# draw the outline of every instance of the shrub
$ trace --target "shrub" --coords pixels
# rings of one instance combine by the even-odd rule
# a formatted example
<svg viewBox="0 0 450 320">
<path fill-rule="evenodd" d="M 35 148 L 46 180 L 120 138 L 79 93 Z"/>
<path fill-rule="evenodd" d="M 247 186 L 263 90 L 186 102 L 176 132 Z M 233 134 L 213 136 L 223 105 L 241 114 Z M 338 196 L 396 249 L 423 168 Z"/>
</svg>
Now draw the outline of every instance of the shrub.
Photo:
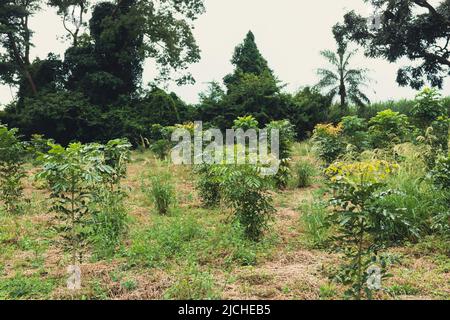
<svg viewBox="0 0 450 320">
<path fill-rule="evenodd" d="M 31 160 L 34 165 L 39 165 L 39 159 L 46 153 L 51 149 L 50 145 L 55 143 L 56 142 L 52 139 L 47 139 L 42 135 L 36 134 L 31 135 L 31 139 L 27 144 L 27 151 Z"/>
<path fill-rule="evenodd" d="M 245 131 L 251 129 L 258 129 L 259 122 L 252 116 L 250 114 L 249 116 L 241 117 L 239 117 L 235 120 L 234 121 L 233 129 L 241 129 Z"/>
<path fill-rule="evenodd" d="M 333 126 L 332 124 L 319 124 L 314 128 L 313 140 L 315 147 L 316 152 L 319 158 L 327 164 L 331 163 L 344 153 L 345 147 L 342 140 L 342 125 Z"/>
<path fill-rule="evenodd" d="M 267 194 L 267 190 L 270 186 L 270 180 L 266 177 L 262 177 L 258 172 L 258 168 L 250 165 L 225 165 L 214 167 L 221 180 L 221 193 L 223 194 L 225 203 L 233 209 L 236 219 L 244 229 L 246 236 L 250 239 L 255 241 L 260 239 L 270 220 L 274 210 L 271 197 Z"/>
<path fill-rule="evenodd" d="M 295 169 L 297 176 L 296 186 L 299 188 L 304 188 L 310 186 L 312 183 L 312 177 L 315 173 L 315 169 L 313 165 L 312 166 L 309 162 L 303 161 L 301 161 L 296 164 Z"/>
<path fill-rule="evenodd" d="M 372 144 L 375 148 L 385 148 L 392 145 L 401 143 L 405 141 L 409 132 L 409 122 L 407 116 L 403 114 L 398 113 L 389 109 L 376 113 L 378 114 L 369 121 L 369 133 Z"/>
<path fill-rule="evenodd" d="M 446 190 L 450 190 L 450 156 L 446 157 L 442 156 L 437 160 L 435 168 L 431 171 L 431 175 L 433 179 L 433 180 L 437 187 Z"/>
<path fill-rule="evenodd" d="M 205 164 L 197 167 L 196 172 L 198 175 L 197 183 L 196 185 L 201 199 L 204 206 L 209 208 L 216 207 L 220 202 L 221 197 L 220 194 L 220 177 L 218 177 L 215 170 L 213 170 L 213 167 Z"/>
<path fill-rule="evenodd" d="M 171 181 L 171 175 L 168 173 L 163 173 L 151 177 L 151 181 L 150 194 L 153 201 L 156 209 L 159 214 L 164 215 L 169 214 L 169 209 L 171 205 L 174 201 L 175 194 L 173 185 Z"/>
<path fill-rule="evenodd" d="M 292 151 L 292 145 L 294 141 L 295 133 L 294 128 L 291 123 L 287 120 L 283 120 L 279 121 L 273 121 L 266 126 L 268 134 L 271 139 L 272 130 L 279 130 L 279 152 L 280 164 L 278 172 L 274 177 L 275 183 L 278 188 L 285 188 L 287 185 L 291 176 L 291 170 L 289 166 L 289 163 Z"/>
<path fill-rule="evenodd" d="M 21 208 L 21 199 L 23 196 L 23 186 L 21 181 L 25 174 L 23 167 L 24 159 L 25 161 L 26 151 L 23 143 L 19 141 L 17 134 L 17 129 L 9 129 L 6 127 L 0 125 L 0 199 L 4 204 L 7 212 L 13 214 L 19 213 Z"/>
<path fill-rule="evenodd" d="M 105 172 L 104 176 L 103 174 L 105 184 L 109 185 L 110 191 L 114 191 L 115 187 L 120 190 L 120 183 L 121 179 L 125 177 L 127 172 L 127 166 L 130 161 L 130 150 L 132 146 L 127 139 L 116 139 L 114 140 L 110 140 L 106 145 L 102 147 L 104 154 L 105 163 L 112 171 Z"/>
<path fill-rule="evenodd" d="M 342 135 L 346 144 L 353 146 L 357 152 L 361 152 L 366 149 L 370 146 L 369 138 L 367 130 L 367 123 L 365 119 L 354 116 L 348 116 L 342 118 L 341 124 L 342 128 Z"/>
<path fill-rule="evenodd" d="M 89 204 L 92 200 L 93 196 L 93 191 L 102 180 L 99 168 L 107 168 L 102 162 L 101 152 L 98 145 L 83 145 L 79 143 L 74 143 L 65 148 L 59 145 L 52 145 L 50 150 L 42 159 L 44 163 L 42 171 L 38 174 L 38 178 L 45 179 L 50 187 L 52 203 L 51 210 L 55 212 L 60 223 L 56 228 L 60 235 L 64 249 L 71 253 L 72 257 L 72 263 L 82 262 L 83 250 L 87 246 L 89 232 L 88 227 L 89 216 L 91 212 Z"/>
<path fill-rule="evenodd" d="M 156 155 L 158 159 L 162 160 L 166 159 L 171 148 L 171 144 L 170 140 L 162 139 L 155 142 L 150 145 L 150 150 Z"/>
<path fill-rule="evenodd" d="M 334 196 L 330 203 L 333 207 L 333 212 L 328 218 L 330 223 L 336 228 L 337 234 L 334 238 L 336 247 L 343 251 L 348 262 L 342 266 L 342 273 L 338 278 L 344 283 L 352 286 L 346 293 L 360 300 L 364 291 L 369 300 L 372 295 L 372 289 L 380 289 L 370 287 L 368 281 L 373 269 L 371 265 L 378 262 L 382 266 L 377 266 L 381 272 L 380 277 L 384 275 L 383 262 L 377 259 L 377 252 L 387 244 L 387 238 L 385 232 L 385 226 L 402 219 L 396 210 L 391 212 L 376 205 L 376 201 L 386 196 L 387 193 L 381 191 L 388 176 L 398 169 L 397 165 L 378 160 L 350 163 L 335 163 L 326 169 L 325 173 L 330 179 L 331 186 L 334 191 Z"/>
<path fill-rule="evenodd" d="M 443 156 L 437 160 L 435 168 L 431 172 L 431 176 L 435 185 L 440 191 L 444 193 L 446 201 L 446 205 L 433 219 L 433 229 L 440 231 L 443 234 L 450 234 L 450 169 L 450 156 L 445 157 Z"/>
<path fill-rule="evenodd" d="M 440 117 L 447 115 L 447 111 L 443 104 L 441 100 L 440 94 L 434 89 L 426 88 L 416 96 L 414 107 L 412 108 L 411 115 L 415 123 L 420 129 L 424 130 L 429 127 L 430 127 L 432 123 Z"/>
</svg>

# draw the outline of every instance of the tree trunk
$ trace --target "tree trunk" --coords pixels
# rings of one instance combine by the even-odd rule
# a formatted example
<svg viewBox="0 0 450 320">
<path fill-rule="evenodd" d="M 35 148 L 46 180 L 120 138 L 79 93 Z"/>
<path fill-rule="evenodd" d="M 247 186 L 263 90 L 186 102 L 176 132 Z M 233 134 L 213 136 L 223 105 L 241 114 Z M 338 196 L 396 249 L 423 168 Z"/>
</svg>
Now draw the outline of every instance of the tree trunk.
<svg viewBox="0 0 450 320">
<path fill-rule="evenodd" d="M 10 44 L 14 54 L 14 58 L 21 72 L 26 79 L 29 84 L 33 94 L 36 95 L 37 93 L 37 88 L 33 79 L 30 72 L 29 71 L 27 63 L 25 63 L 18 49 L 13 36 L 11 33 L 8 33 L 8 36 Z"/>
</svg>

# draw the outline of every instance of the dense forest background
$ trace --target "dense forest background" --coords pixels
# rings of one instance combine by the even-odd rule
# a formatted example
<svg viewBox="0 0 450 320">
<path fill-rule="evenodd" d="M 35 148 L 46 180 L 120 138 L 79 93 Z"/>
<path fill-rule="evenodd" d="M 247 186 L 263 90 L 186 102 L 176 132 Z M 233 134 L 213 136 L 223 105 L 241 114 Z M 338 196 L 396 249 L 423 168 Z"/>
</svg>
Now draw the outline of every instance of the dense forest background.
<svg viewBox="0 0 450 320">
<path fill-rule="evenodd" d="M 200 102 L 195 105 L 187 104 L 174 93 L 166 92 L 162 86 L 142 84 L 143 62 L 149 58 L 154 59 L 160 72 L 154 77 L 163 82 L 176 81 L 179 85 L 195 81 L 186 71 L 188 65 L 200 61 L 200 52 L 192 33 L 192 23 L 205 9 L 203 0 L 155 1 L 123 0 L 91 3 L 85 0 L 50 0 L 46 4 L 56 8 L 61 16 L 70 44 L 62 58 L 50 52 L 46 59 L 30 61 L 33 31 L 28 19 L 45 3 L 39 0 L 16 1 L 12 0 L 0 0 L 0 43 L 3 50 L 0 61 L 0 78 L 3 83 L 18 87 L 17 99 L 0 112 L 0 122 L 19 128 L 25 137 L 38 133 L 64 144 L 74 141 L 104 141 L 124 136 L 136 145 L 144 139 L 157 139 L 160 133 L 153 125 L 163 127 L 202 119 L 209 127 L 230 128 L 238 116 L 252 115 L 262 126 L 274 120 L 288 119 L 295 127 L 297 138 L 306 138 L 318 123 L 339 121 L 344 115 L 355 114 L 368 119 L 387 107 L 407 113 L 414 101 L 402 101 L 381 106 L 372 105 L 359 87 L 369 80 L 364 70 L 348 69 L 352 53 L 348 49 L 348 43 L 352 41 L 364 47 L 390 47 L 388 52 L 369 50 L 368 56 L 381 56 L 393 61 L 404 56 L 424 60 L 422 67 L 399 70 L 398 82 L 418 89 L 426 83 L 421 79 L 426 77 L 432 86 L 441 87 L 448 63 L 448 51 L 435 58 L 407 38 L 402 48 L 394 46 L 398 42 L 391 30 L 397 27 L 391 22 L 400 19 L 409 20 L 407 33 L 420 30 L 419 35 L 429 42 L 437 43 L 447 35 L 445 25 L 433 18 L 436 14 L 432 11 L 422 16 L 415 16 L 408 7 L 387 8 L 385 15 L 392 14 L 395 19 L 386 20 L 385 30 L 379 30 L 379 42 L 369 43 L 370 36 L 366 21 L 352 13 L 346 15 L 344 24 L 335 26 L 333 31 L 338 47 L 337 52 L 323 52 L 324 57 L 337 67 L 337 74 L 347 73 L 349 78 L 342 79 L 325 69 L 318 70 L 324 77 L 319 85 L 312 84 L 294 93 L 285 92 L 282 80 L 278 79 L 258 49 L 254 35 L 250 30 L 242 43 L 237 46 L 231 60 L 235 71 L 223 77 L 223 83 L 211 82 L 209 89 L 200 95 Z M 444 17 L 449 14 L 447 0 L 438 8 Z M 327 91 L 321 90 L 337 80 L 336 88 Z M 391 34 L 393 39 L 383 38 L 383 32 Z M 439 29 L 428 31 L 437 24 Z"/>
</svg>

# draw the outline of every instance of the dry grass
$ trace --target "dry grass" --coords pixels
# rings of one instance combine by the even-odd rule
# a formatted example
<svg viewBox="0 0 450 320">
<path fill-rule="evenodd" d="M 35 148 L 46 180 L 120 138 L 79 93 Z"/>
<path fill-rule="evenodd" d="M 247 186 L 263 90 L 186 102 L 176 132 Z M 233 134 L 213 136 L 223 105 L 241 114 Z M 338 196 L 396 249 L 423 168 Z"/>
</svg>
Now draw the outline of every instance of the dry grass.
<svg viewBox="0 0 450 320">
<path fill-rule="evenodd" d="M 130 190 L 126 205 L 132 218 L 130 235 L 124 242 L 123 252 L 119 252 L 113 259 L 106 261 L 96 261 L 89 256 L 82 265 L 83 289 L 75 294 L 66 291 L 65 282 L 67 260 L 56 243 L 57 235 L 51 231 L 52 214 L 47 213 L 46 192 L 36 189 L 40 185 L 31 179 L 26 179 L 26 195 L 32 199 L 30 210 L 23 216 L 13 217 L 0 215 L 0 297 L 10 298 L 1 284 L 19 276 L 38 278 L 40 283 L 51 283 L 51 293 L 39 297 L 39 285 L 35 295 L 25 295 L 21 298 L 39 298 L 66 299 L 80 298 L 95 299 L 163 299 L 167 290 L 178 280 L 179 275 L 186 271 L 188 260 L 193 259 L 199 270 L 212 276 L 212 280 L 205 280 L 192 276 L 199 286 L 208 286 L 210 281 L 223 299 L 341 299 L 344 288 L 334 284 L 331 296 L 323 297 L 322 288 L 330 285 L 326 269 L 339 264 L 339 256 L 324 251 L 310 249 L 301 241 L 304 236 L 299 225 L 300 218 L 299 205 L 302 201 L 309 201 L 320 187 L 320 183 L 306 189 L 290 189 L 272 194 L 277 212 L 268 238 L 274 239 L 253 249 L 256 257 L 252 267 L 229 259 L 242 248 L 239 244 L 231 249 L 225 234 L 217 233 L 219 229 L 229 223 L 229 210 L 225 208 L 210 211 L 203 209 L 195 189 L 194 175 L 189 167 L 172 166 L 158 161 L 149 153 L 134 153 L 124 185 Z M 213 255 L 199 253 L 182 259 L 170 256 L 156 267 L 150 267 L 130 261 L 130 250 L 137 241 L 136 234 L 146 235 L 156 222 L 163 225 L 166 218 L 168 225 L 173 217 L 158 217 L 145 193 L 145 181 L 149 174 L 155 174 L 163 170 L 169 170 L 174 177 L 177 199 L 177 215 L 185 217 L 193 217 L 198 223 L 198 230 L 206 233 L 193 240 L 200 250 L 215 250 Z M 450 275 L 448 257 L 439 252 L 423 253 L 413 247 L 393 249 L 391 253 L 403 257 L 392 268 L 393 277 L 385 283 L 392 292 L 378 295 L 379 299 L 434 299 L 450 297 Z M 308 159 L 314 161 L 306 146 L 298 146 L 293 160 Z"/>
</svg>

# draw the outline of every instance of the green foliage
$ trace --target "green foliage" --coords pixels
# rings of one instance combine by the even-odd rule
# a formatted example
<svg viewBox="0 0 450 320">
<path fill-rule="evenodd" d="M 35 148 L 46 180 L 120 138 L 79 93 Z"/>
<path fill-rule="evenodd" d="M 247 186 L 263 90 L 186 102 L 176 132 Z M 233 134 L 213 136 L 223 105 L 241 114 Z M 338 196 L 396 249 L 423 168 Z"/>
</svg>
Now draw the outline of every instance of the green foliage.
<svg viewBox="0 0 450 320">
<path fill-rule="evenodd" d="M 380 112 L 374 117 L 369 121 L 369 132 L 370 138 L 372 143 L 375 148 L 383 148 L 404 142 L 406 140 L 409 130 L 409 122 L 407 116 L 393 111 L 389 109 Z"/>
<path fill-rule="evenodd" d="M 13 214 L 19 213 L 21 208 L 21 202 L 23 195 L 23 186 L 21 181 L 25 174 L 23 166 L 25 160 L 26 152 L 24 144 L 19 139 L 17 134 L 19 130 L 15 129 L 8 129 L 7 127 L 0 125 L 0 199 L 3 203 L 7 212 Z"/>
<path fill-rule="evenodd" d="M 79 143 L 74 143 L 65 148 L 58 145 L 52 145 L 50 150 L 43 158 L 44 165 L 37 177 L 46 180 L 50 189 L 52 202 L 51 210 L 57 214 L 57 218 L 60 223 L 56 228 L 62 240 L 63 247 L 72 254 L 72 263 L 74 264 L 78 261 L 82 262 L 82 254 L 87 244 L 89 231 L 88 226 L 89 217 L 91 210 L 89 203 L 92 199 L 96 185 L 102 181 L 101 172 L 108 172 L 113 170 L 104 164 L 101 152 L 98 145 L 83 145 Z"/>
<path fill-rule="evenodd" d="M 372 296 L 372 289 L 368 284 L 369 274 L 368 270 L 370 266 L 377 262 L 382 264 L 377 266 L 383 272 L 383 263 L 379 261 L 377 254 L 379 250 L 389 243 L 385 233 L 385 226 L 402 220 L 402 216 L 397 211 L 389 211 L 376 205 L 376 202 L 390 193 L 380 191 L 386 185 L 385 179 L 398 167 L 384 161 L 375 160 L 365 162 L 349 163 L 334 163 L 326 170 L 326 174 L 330 178 L 331 186 L 334 191 L 334 196 L 330 202 L 334 212 L 328 217 L 329 221 L 337 230 L 337 235 L 333 237 L 336 247 L 343 252 L 346 258 L 346 264 L 342 266 L 342 274 L 338 277 L 344 284 L 351 285 L 348 294 L 359 300 L 363 297 L 363 291 L 370 300 Z"/>
<path fill-rule="evenodd" d="M 91 218 L 88 222 L 91 233 L 89 237 L 94 247 L 94 253 L 99 259 L 113 257 L 117 250 L 117 249 L 128 230 L 128 215 L 124 203 L 123 204 L 125 196 L 122 192 L 112 192 L 108 189 L 97 190 L 91 204 Z"/>
<path fill-rule="evenodd" d="M 337 159 L 344 153 L 345 147 L 341 137 L 342 129 L 342 125 L 334 126 L 331 124 L 319 124 L 315 127 L 312 139 L 314 146 L 316 152 L 319 158 L 327 164 L 331 163 Z"/>
<path fill-rule="evenodd" d="M 435 168 L 431 171 L 431 175 L 434 182 L 439 188 L 446 190 L 450 190 L 450 156 L 445 157 L 443 156 L 437 160 Z"/>
<path fill-rule="evenodd" d="M 220 203 L 221 196 L 220 193 L 220 176 L 217 176 L 216 172 L 212 166 L 206 165 L 202 165 L 196 168 L 196 172 L 198 175 L 197 183 L 196 186 L 203 204 L 206 208 L 212 208 L 218 206 Z"/>
<path fill-rule="evenodd" d="M 175 192 L 174 187 L 172 182 L 172 178 L 170 174 L 166 172 L 160 173 L 151 177 L 151 184 L 150 188 L 149 193 L 157 211 L 160 215 L 165 215 L 169 213 L 170 206 L 175 202 Z"/>
<path fill-rule="evenodd" d="M 366 149 L 370 146 L 369 137 L 367 130 L 367 123 L 365 119 L 354 116 L 347 116 L 342 118 L 341 122 L 342 130 L 342 135 L 347 145 L 347 149 L 351 148 L 352 149 L 357 152 L 361 152 Z"/>
<path fill-rule="evenodd" d="M 162 139 L 156 141 L 150 145 L 150 150 L 161 160 L 165 160 L 167 157 L 171 149 L 172 145 L 170 141 L 166 139 Z"/>
<path fill-rule="evenodd" d="M 316 88 L 306 87 L 297 92 L 292 98 L 290 103 L 287 103 L 286 109 L 287 107 L 285 118 L 289 120 L 294 125 L 296 133 L 296 137 L 299 139 L 309 138 L 316 124 L 327 121 L 329 111 L 331 103 L 330 98 L 321 94 Z M 288 96 L 286 100 L 290 100 Z"/>
<path fill-rule="evenodd" d="M 417 95 L 415 100 L 415 104 L 411 112 L 412 117 L 415 123 L 420 129 L 424 130 L 429 127 L 430 127 L 432 123 L 440 117 L 447 115 L 447 111 L 441 102 L 440 95 L 435 89 L 425 88 Z"/>
<path fill-rule="evenodd" d="M 291 176 L 291 170 L 289 164 L 290 158 L 292 151 L 292 147 L 294 140 L 295 133 L 294 128 L 291 123 L 287 120 L 282 120 L 278 121 L 273 121 L 268 124 L 265 129 L 268 131 L 269 139 L 272 139 L 273 130 L 278 130 L 279 138 L 279 154 L 280 164 L 279 169 L 277 173 L 274 177 L 275 183 L 278 188 L 285 188 L 287 185 Z"/>
<path fill-rule="evenodd" d="M 210 273 L 201 271 L 198 265 L 194 264 L 190 264 L 181 274 L 177 275 L 175 282 L 172 285 L 164 294 L 165 299 L 176 300 L 210 300 L 219 299 L 220 295 L 216 288 L 216 285 L 213 277 Z"/>
<path fill-rule="evenodd" d="M 56 286 L 56 281 L 52 279 L 43 279 L 42 275 L 35 274 L 37 275 L 26 276 L 18 272 L 14 277 L 9 278 L 0 280 L 0 299 L 4 300 L 5 299 L 11 300 L 24 299 L 37 299 L 50 298 L 50 295 Z"/>
<path fill-rule="evenodd" d="M 296 183 L 296 187 L 300 188 L 304 188 L 309 187 L 312 183 L 312 178 L 315 173 L 315 169 L 313 165 L 306 161 L 300 161 L 295 165 L 296 179 L 297 177 Z"/>
<path fill-rule="evenodd" d="M 270 186 L 270 180 L 260 175 L 256 167 L 249 165 L 224 165 L 215 167 L 221 180 L 221 192 L 226 205 L 232 208 L 236 219 L 244 229 L 247 237 L 252 240 L 256 241 L 261 239 L 263 233 L 272 217 L 274 210 L 271 197 L 267 194 L 267 190 Z"/>
<path fill-rule="evenodd" d="M 403 86 L 408 85 L 418 90 L 423 86 L 426 80 L 436 87 L 442 87 L 444 80 L 448 75 L 450 63 L 448 57 L 449 43 L 445 42 L 441 43 L 442 38 L 447 40 L 450 17 L 448 13 L 448 1 L 405 1 L 399 2 L 388 0 L 371 0 L 367 2 L 372 4 L 379 16 L 379 26 L 372 27 L 367 22 L 374 18 L 368 13 L 369 17 L 360 15 L 353 11 L 344 15 L 344 23 L 334 27 L 349 40 L 357 43 L 365 48 L 365 54 L 372 58 L 383 58 L 391 62 L 397 61 L 404 57 L 412 59 L 411 65 L 398 69 L 397 82 Z"/>
<path fill-rule="evenodd" d="M 258 128 L 258 122 L 253 116 L 249 115 L 250 116 L 240 117 L 239 117 L 235 120 L 234 121 L 233 129 L 241 129 L 245 131 L 250 130 L 248 129 L 253 129 L 257 130 Z"/>
<path fill-rule="evenodd" d="M 299 208 L 302 213 L 300 222 L 302 227 L 306 234 L 308 242 L 314 247 L 323 248 L 328 242 L 331 235 L 330 229 L 328 225 L 327 217 L 328 217 L 327 205 L 325 202 L 313 201 L 315 202 L 303 203 Z"/>
<path fill-rule="evenodd" d="M 357 51 L 348 51 L 346 43 L 337 39 L 338 45 L 337 53 L 327 49 L 319 53 L 330 63 L 331 67 L 332 68 L 326 69 L 321 68 L 316 71 L 321 80 L 316 86 L 320 89 L 326 89 L 329 97 L 332 101 L 338 94 L 340 97 L 340 105 L 342 109 L 346 108 L 349 101 L 361 107 L 362 107 L 371 102 L 369 98 L 361 91 L 360 87 L 366 86 L 370 79 L 367 76 L 369 69 L 354 69 L 350 68 L 350 64 L 351 60 Z"/>
<path fill-rule="evenodd" d="M 33 134 L 30 141 L 28 142 L 26 147 L 30 157 L 33 164 L 38 164 L 41 157 L 51 149 L 50 145 L 55 143 L 56 142 L 52 139 L 46 139 L 43 135 L 37 134 Z"/>
<path fill-rule="evenodd" d="M 8 123 L 19 128 L 24 135 L 29 137 L 35 134 L 40 134 L 53 139 L 57 142 L 66 145 L 71 142 L 76 141 L 86 142 L 96 139 L 101 139 L 101 128 L 103 127 L 100 110 L 89 103 L 83 95 L 73 92 L 57 91 L 59 92 L 42 92 L 35 96 L 25 98 L 23 103 L 27 106 L 19 109 L 19 113 L 12 110 L 8 111 L 9 116 Z"/>
<path fill-rule="evenodd" d="M 103 175 L 104 182 L 109 185 L 110 190 L 114 191 L 115 186 L 120 188 L 120 182 L 122 178 L 126 177 L 127 171 L 127 166 L 130 161 L 131 150 L 131 144 L 125 139 L 115 139 L 107 142 L 102 149 L 104 156 L 104 161 L 106 165 L 112 169 L 112 171 L 110 170 Z"/>
</svg>

